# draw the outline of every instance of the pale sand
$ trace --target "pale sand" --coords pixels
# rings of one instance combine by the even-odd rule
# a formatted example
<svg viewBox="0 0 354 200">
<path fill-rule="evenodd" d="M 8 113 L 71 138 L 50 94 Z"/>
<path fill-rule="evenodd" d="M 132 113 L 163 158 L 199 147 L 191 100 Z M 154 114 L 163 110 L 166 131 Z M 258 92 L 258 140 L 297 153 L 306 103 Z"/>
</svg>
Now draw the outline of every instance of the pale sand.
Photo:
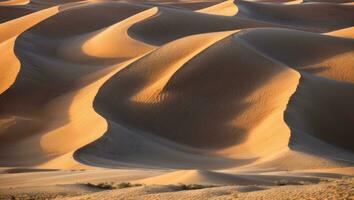
<svg viewBox="0 0 354 200">
<path fill-rule="evenodd" d="M 354 197 L 353 180 L 340 178 L 354 175 L 353 133 L 354 105 L 354 47 L 353 32 L 354 8 L 351 1 L 310 2 L 294 0 L 230 1 L 208 0 L 130 1 L 7 0 L 0 3 L 0 198 L 23 197 L 27 198 L 120 199 L 319 199 L 328 198 L 349 199 Z M 111 190 L 89 186 L 84 183 L 98 184 L 103 182 L 142 184 L 146 186 Z M 196 184 L 222 186 L 195 190 L 181 191 L 179 184 Z"/>
</svg>

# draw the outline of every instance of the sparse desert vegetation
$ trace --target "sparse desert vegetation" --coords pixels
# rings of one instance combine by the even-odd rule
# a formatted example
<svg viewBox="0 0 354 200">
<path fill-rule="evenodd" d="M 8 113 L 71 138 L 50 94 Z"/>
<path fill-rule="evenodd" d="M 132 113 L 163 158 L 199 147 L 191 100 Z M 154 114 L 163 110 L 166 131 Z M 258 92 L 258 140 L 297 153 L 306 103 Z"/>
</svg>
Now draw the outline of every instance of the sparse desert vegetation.
<svg viewBox="0 0 354 200">
<path fill-rule="evenodd" d="M 180 190 L 194 190 L 208 188 L 215 187 L 219 187 L 216 185 L 211 185 L 195 184 L 177 184 L 179 185 L 174 185 Z"/>
<path fill-rule="evenodd" d="M 111 182 L 106 182 L 102 183 L 96 183 L 98 184 L 92 183 L 86 183 L 87 186 L 96 188 L 108 190 L 117 189 L 121 189 L 125 188 L 134 187 L 143 186 L 143 184 L 134 183 L 126 182 L 117 183 Z"/>
<path fill-rule="evenodd" d="M 29 199 L 42 200 L 46 199 L 69 200 L 107 199 L 152 199 L 156 200 L 173 199 L 204 199 L 208 198 L 225 199 L 245 200 L 262 199 L 282 200 L 286 199 L 297 200 L 321 200 L 325 199 L 350 200 L 354 198 L 354 177 L 345 177 L 341 179 L 327 179 L 316 184 L 300 185 L 289 185 L 269 186 L 226 186 L 221 186 L 197 184 L 158 185 L 146 185 L 143 187 L 137 187 L 141 185 L 132 184 L 127 182 L 121 183 L 110 183 L 88 184 L 88 186 L 100 190 L 89 190 L 79 193 L 52 193 L 44 190 L 40 192 L 24 192 L 19 189 L 14 189 L 10 191 L 0 191 L 0 199 L 12 200 L 13 199 Z M 76 189 L 72 187 L 72 192 Z"/>
<path fill-rule="evenodd" d="M 107 190 L 120 189 L 134 187 L 144 186 L 144 184 L 135 183 L 125 182 L 118 183 L 110 182 L 104 182 L 102 183 L 87 183 L 83 185 L 87 185 L 86 186 L 95 188 Z M 208 188 L 215 187 L 219 187 L 216 185 L 212 185 L 194 184 L 185 184 L 179 183 L 181 184 L 172 185 L 168 185 L 171 187 L 176 189 L 177 190 L 194 190 Z"/>
</svg>

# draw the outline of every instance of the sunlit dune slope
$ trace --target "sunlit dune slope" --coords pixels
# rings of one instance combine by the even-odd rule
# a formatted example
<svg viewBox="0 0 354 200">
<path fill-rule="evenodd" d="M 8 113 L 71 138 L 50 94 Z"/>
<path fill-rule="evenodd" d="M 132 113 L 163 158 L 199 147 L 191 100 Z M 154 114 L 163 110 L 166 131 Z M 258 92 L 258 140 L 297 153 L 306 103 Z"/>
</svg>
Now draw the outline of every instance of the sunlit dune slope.
<svg viewBox="0 0 354 200">
<path fill-rule="evenodd" d="M 3 5 L 10 6 L 21 5 L 25 5 L 29 3 L 31 1 L 29 0 L 7 0 L 3 1 L 0 1 L 0 6 Z"/>
<path fill-rule="evenodd" d="M 354 37 L 354 27 L 348 27 L 350 28 L 346 28 L 330 32 L 326 33 L 328 35 L 340 37 L 350 38 L 353 39 Z"/>
</svg>

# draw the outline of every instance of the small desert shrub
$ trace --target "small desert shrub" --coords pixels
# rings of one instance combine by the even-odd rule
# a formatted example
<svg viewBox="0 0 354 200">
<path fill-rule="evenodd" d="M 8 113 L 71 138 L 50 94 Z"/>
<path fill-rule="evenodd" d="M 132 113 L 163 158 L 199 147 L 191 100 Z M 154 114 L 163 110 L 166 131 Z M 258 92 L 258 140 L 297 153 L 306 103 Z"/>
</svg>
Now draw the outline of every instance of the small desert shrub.
<svg viewBox="0 0 354 200">
<path fill-rule="evenodd" d="M 342 180 L 353 181 L 354 179 L 354 177 L 352 176 L 345 176 L 347 175 L 341 177 Z"/>
<path fill-rule="evenodd" d="M 215 185 L 209 185 L 193 184 L 179 184 L 177 187 L 181 190 L 192 190 L 201 189 L 205 188 L 216 187 Z"/>
<path fill-rule="evenodd" d="M 354 183 L 354 177 L 352 176 L 343 176 L 339 179 L 327 178 L 322 178 L 320 179 L 320 183 L 332 183 L 337 181 L 341 181 L 341 180 L 343 181 L 350 182 Z"/>
<path fill-rule="evenodd" d="M 328 183 L 332 181 L 332 180 L 325 178 L 321 178 L 320 181 L 320 183 Z"/>
<path fill-rule="evenodd" d="M 275 181 L 275 185 L 280 186 L 284 186 L 289 184 L 289 182 L 287 180 L 283 179 Z"/>
<path fill-rule="evenodd" d="M 125 188 L 132 187 L 142 186 L 142 184 L 132 184 L 128 182 L 121 182 L 123 183 L 119 183 L 117 186 L 118 190 L 119 189 Z"/>
<path fill-rule="evenodd" d="M 88 183 L 86 184 L 87 186 L 96 188 L 108 190 L 109 189 L 115 189 L 113 185 L 113 183 L 108 183 L 104 182 L 106 183 L 100 183 L 96 184 L 92 183 Z"/>
<path fill-rule="evenodd" d="M 307 185 L 311 184 L 311 182 L 301 181 L 300 182 L 299 180 L 298 185 Z"/>
<path fill-rule="evenodd" d="M 110 183 L 105 182 L 103 183 L 94 184 L 92 183 L 87 183 L 86 185 L 90 187 L 93 187 L 101 189 L 109 190 L 116 189 L 120 189 L 124 188 L 133 187 L 142 186 L 142 184 L 133 184 L 128 182 L 124 182 L 117 184 L 116 184 L 112 182 Z"/>
</svg>

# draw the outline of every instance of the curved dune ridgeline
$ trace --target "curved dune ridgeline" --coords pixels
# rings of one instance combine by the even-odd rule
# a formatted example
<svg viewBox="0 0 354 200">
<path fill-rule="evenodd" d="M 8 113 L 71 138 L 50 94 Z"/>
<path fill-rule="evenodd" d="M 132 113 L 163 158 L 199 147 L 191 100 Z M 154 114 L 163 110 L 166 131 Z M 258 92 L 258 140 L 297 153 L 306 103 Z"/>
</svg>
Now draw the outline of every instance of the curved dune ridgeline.
<svg viewBox="0 0 354 200">
<path fill-rule="evenodd" d="M 286 147 L 289 137 L 289 131 L 282 119 L 286 103 L 296 87 L 299 76 L 296 72 L 279 63 L 268 58 L 250 48 L 237 38 L 238 32 L 221 32 L 187 37 L 167 44 L 128 66 L 109 80 L 101 89 L 95 101 L 97 111 L 103 116 L 107 116 L 111 123 L 122 124 L 127 127 L 133 127 L 154 135 L 188 146 L 205 150 L 210 154 L 230 156 L 234 158 L 253 159 L 264 156 Z M 121 160 L 137 154 L 114 143 L 119 142 L 113 126 L 107 135 L 92 146 L 95 150 L 88 153 L 90 145 L 80 152 L 91 155 L 99 154 L 105 157 L 106 153 L 99 153 L 110 151 Z M 271 134 L 264 134 L 264 130 L 270 128 L 278 130 Z M 151 163 L 155 153 L 151 152 L 152 156 L 146 155 Z M 228 85 L 238 85 L 240 89 L 236 90 Z M 238 64 L 230 65 L 234 59 L 238 60 Z M 252 80 L 252 86 L 247 86 L 247 80 Z M 281 81 L 283 88 L 276 88 Z M 258 63 L 262 63 L 263 68 L 258 68 Z M 174 51 L 174 49 L 184 49 L 184 51 Z M 258 148 L 252 148 L 256 143 Z M 248 55 L 254 59 L 247 59 Z M 207 140 L 201 140 L 204 136 Z M 111 137 L 117 138 L 112 141 Z M 118 156 L 123 154 L 122 159 Z M 113 94 L 113 90 L 118 91 Z"/>
<path fill-rule="evenodd" d="M 216 0 L 164 0 L 152 1 L 129 0 L 125 1 L 17 0 L 0 1 L 0 169 L 10 172 L 33 170 L 92 169 L 92 174 L 85 178 L 76 171 L 69 177 L 83 181 L 95 180 L 96 173 L 106 177 L 113 173 L 104 168 L 135 169 L 134 176 L 114 176 L 115 180 L 152 184 L 203 183 L 214 184 L 260 184 L 269 186 L 287 176 L 282 170 L 292 170 L 291 182 L 303 180 L 315 183 L 320 181 L 320 176 L 307 176 L 303 170 L 328 170 L 336 174 L 353 174 L 354 104 L 354 8 L 351 1 L 245 0 L 228 1 Z M 70 184 L 59 176 L 67 171 L 59 171 L 48 181 L 54 184 Z M 48 175 L 38 175 L 39 179 Z"/>
<path fill-rule="evenodd" d="M 55 7 L 44 10 L 15 19 L 0 24 L 0 29 L 1 33 L 0 38 L 0 45 L 3 59 L 0 61 L 1 63 L 0 67 L 2 72 L 1 75 L 0 94 L 4 92 L 9 86 L 13 84 L 18 73 L 20 64 L 14 52 L 14 47 L 16 38 L 23 32 L 30 28 L 41 21 L 45 19 L 58 12 L 58 7 Z"/>
<path fill-rule="evenodd" d="M 115 57 L 105 59 L 96 54 L 96 49 L 89 46 L 92 39 L 101 42 L 110 41 L 109 35 L 111 30 L 98 30 L 90 35 L 80 33 L 86 29 L 77 29 L 70 33 L 60 34 L 60 31 L 54 31 L 49 24 L 56 23 L 63 23 L 59 19 L 91 9 L 92 5 L 79 5 L 72 8 L 66 8 L 50 19 L 39 24 L 23 34 L 16 42 L 15 51 L 21 62 L 21 68 L 14 84 L 0 96 L 0 102 L 2 127 L 1 131 L 2 145 L 2 163 L 11 166 L 15 165 L 51 167 L 73 167 L 74 163 L 70 155 L 78 148 L 99 138 L 105 131 L 107 125 L 104 119 L 95 113 L 92 106 L 92 102 L 100 86 L 112 75 L 133 59 L 149 51 L 152 47 L 129 38 L 126 32 L 130 25 L 154 14 L 156 9 L 148 10 L 144 15 L 144 8 L 136 8 L 131 5 L 131 10 L 125 13 L 118 13 L 116 25 L 120 27 L 121 38 L 118 39 L 130 45 L 137 50 L 141 48 L 141 51 L 129 56 L 115 52 Z M 111 3 L 96 3 L 100 6 L 117 10 L 126 5 L 117 3 L 114 8 Z M 83 59 L 75 59 L 75 54 L 66 54 L 71 49 L 77 49 L 76 55 Z M 63 28 L 73 22 L 64 21 Z M 88 39 L 84 43 L 80 43 L 80 37 Z M 105 14 L 105 8 L 95 14 Z M 97 62 L 86 62 L 93 60 L 96 55 Z M 37 15 L 47 10 L 43 10 L 32 15 Z M 93 28 L 102 28 L 97 23 Z M 19 159 L 19 157 L 27 157 L 32 159 Z M 86 23 L 90 23 L 90 20 L 86 18 Z M 112 54 L 108 50 L 104 53 Z M 25 147 L 32 146 L 30 150 Z M 80 22 L 85 22 L 83 17 Z"/>
<path fill-rule="evenodd" d="M 31 2 L 29 1 L 31 0 L 4 0 L 6 1 L 2 1 L 1 0 L 0 5 L 6 5 L 4 6 L 9 5 L 11 5 L 9 6 L 14 5 L 25 5 Z"/>
</svg>

